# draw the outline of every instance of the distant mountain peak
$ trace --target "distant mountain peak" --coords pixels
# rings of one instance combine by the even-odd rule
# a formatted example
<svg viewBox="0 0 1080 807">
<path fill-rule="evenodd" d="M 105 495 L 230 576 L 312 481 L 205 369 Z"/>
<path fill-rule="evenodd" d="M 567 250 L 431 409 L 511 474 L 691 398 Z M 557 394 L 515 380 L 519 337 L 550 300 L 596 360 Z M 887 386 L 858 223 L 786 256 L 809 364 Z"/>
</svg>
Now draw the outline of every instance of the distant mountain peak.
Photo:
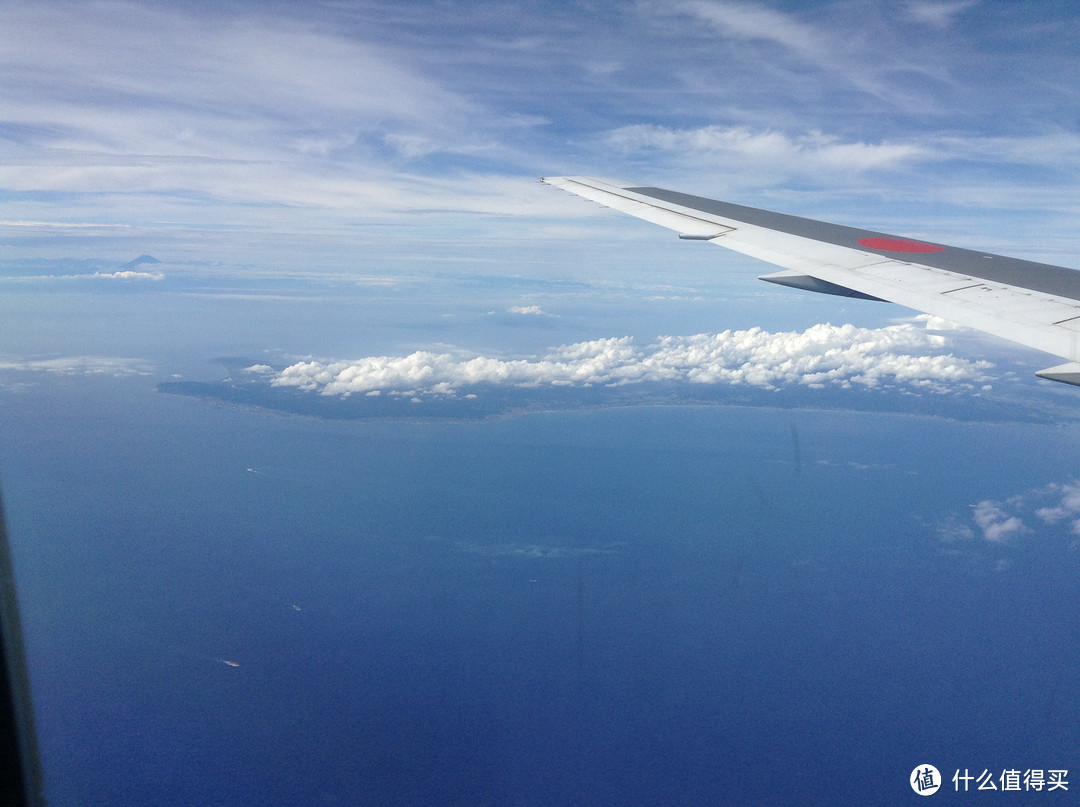
<svg viewBox="0 0 1080 807">
<path fill-rule="evenodd" d="M 120 266 L 121 269 L 133 269 L 138 266 L 145 264 L 159 264 L 162 262 L 149 254 L 144 254 Z"/>
</svg>

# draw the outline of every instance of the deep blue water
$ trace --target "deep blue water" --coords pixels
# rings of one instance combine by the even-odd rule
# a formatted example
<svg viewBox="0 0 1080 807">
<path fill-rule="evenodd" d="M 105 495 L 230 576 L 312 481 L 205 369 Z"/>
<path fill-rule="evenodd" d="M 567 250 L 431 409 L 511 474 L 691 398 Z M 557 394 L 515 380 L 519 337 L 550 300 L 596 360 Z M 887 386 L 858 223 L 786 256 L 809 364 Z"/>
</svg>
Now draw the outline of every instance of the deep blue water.
<svg viewBox="0 0 1080 807">
<path fill-rule="evenodd" d="M 864 804 L 916 799 L 906 781 L 913 766 L 927 761 L 941 769 L 1067 768 L 1079 782 L 1080 563 L 1066 540 L 1033 536 L 1012 546 L 943 544 L 937 528 L 945 518 L 969 519 L 970 505 L 1080 476 L 1080 442 L 1074 429 L 843 412 L 707 407 L 636 408 L 534 415 L 486 423 L 328 423 L 156 394 L 145 379 L 54 379 L 3 398 L 2 468 L 50 796 L 55 805 L 453 804 L 470 805 Z M 1063 802 L 1062 793 L 1041 793 L 1029 803 Z"/>
</svg>

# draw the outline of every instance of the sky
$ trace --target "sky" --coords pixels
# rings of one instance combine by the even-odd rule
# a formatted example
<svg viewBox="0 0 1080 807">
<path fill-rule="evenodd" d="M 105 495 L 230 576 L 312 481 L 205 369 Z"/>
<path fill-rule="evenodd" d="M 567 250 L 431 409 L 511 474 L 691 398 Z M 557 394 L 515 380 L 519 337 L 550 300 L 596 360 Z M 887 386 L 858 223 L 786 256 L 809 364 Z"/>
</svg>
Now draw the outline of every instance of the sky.
<svg viewBox="0 0 1080 807">
<path fill-rule="evenodd" d="M 402 780 L 350 791 L 347 755 L 326 761 L 322 798 L 441 803 L 663 803 L 701 803 L 718 785 L 709 760 L 723 752 L 757 776 L 777 753 L 797 770 L 866 756 L 833 734 L 808 751 L 829 708 L 906 774 L 929 753 L 947 766 L 1076 765 L 1073 625 L 1080 517 L 1074 389 L 1032 376 L 1058 360 L 892 305 L 810 294 L 757 281 L 775 268 L 607 210 L 537 181 L 542 176 L 604 176 L 904 236 L 1080 268 L 1080 15 L 1069 1 L 727 2 L 12 2 L 0 9 L 0 467 L 44 719 L 46 761 L 78 759 L 50 785 L 69 803 L 162 800 L 160 773 L 190 748 L 213 786 L 238 778 L 234 803 L 291 803 L 322 750 L 305 733 L 330 732 L 364 769 L 404 771 Z M 273 702 L 311 713 L 285 721 L 305 765 L 291 769 L 287 749 L 198 732 L 174 692 L 200 714 L 273 727 Z M 884 724 L 915 708 L 915 694 L 874 672 L 899 668 L 953 724 L 890 738 Z M 429 752 L 450 729 L 481 737 L 478 761 L 454 745 L 423 775 L 404 761 Z M 332 704 L 353 703 L 390 737 L 385 748 L 345 731 Z M 517 619 L 543 637 L 570 635 L 565 667 L 514 632 Z M 895 770 L 872 767 L 835 799 L 856 804 Z M 289 638 L 323 670 L 307 702 L 282 682 L 309 680 Z M 1033 694 L 1041 723 L 1020 720 L 1017 692 L 1036 679 L 1052 682 Z M 164 748 L 160 756 L 104 729 L 107 717 Z M 798 804 L 828 797 L 795 774 L 782 779 Z M 865 660 L 835 672 L 850 631 L 858 632 Z M 746 773 L 742 795 L 761 804 L 782 797 Z M 1035 624 L 1027 643 L 997 645 L 994 632 Z M 366 681 L 384 700 L 360 707 L 349 680 Z M 127 791 L 104 783 L 125 758 L 134 769 Z M 534 770 L 563 765 L 576 785 L 564 788 Z M 362 664 L 347 651 L 366 642 L 387 660 Z M 571 733 L 576 762 L 544 753 Z M 915 636 L 935 620 L 957 641 Z M 539 728 L 514 756 L 512 741 L 532 719 Z M 987 723 L 981 740 L 959 727 L 975 715 Z M 924 667 L 912 660 L 930 649 L 949 664 Z M 1062 643 L 1029 665 L 1034 641 Z M 268 657 L 283 657 L 284 678 L 269 676 Z M 917 577 L 924 558 L 937 560 L 933 578 Z M 207 799 L 192 782 L 173 797 Z"/>
<path fill-rule="evenodd" d="M 178 3 L 6 4 L 2 78 L 6 91 L 3 172 L 5 230 L 16 256 L 31 255 L 50 237 L 181 241 L 210 236 L 244 245 L 246 258 L 280 249 L 286 235 L 318 237 L 334 252 L 393 240 L 394 228 L 410 227 L 412 250 L 468 250 L 461 238 L 529 250 L 573 237 L 611 238 L 606 218 L 533 182 L 538 175 L 614 176 L 799 213 L 924 233 L 1066 261 L 1078 252 L 1069 227 L 1078 159 L 1074 11 L 1069 3 L 913 2 L 880 3 L 555 3 L 550 5 L 427 3 L 222 4 Z"/>
<path fill-rule="evenodd" d="M 144 297 L 262 295 L 262 299 L 377 291 L 410 300 L 459 294 L 461 280 L 507 285 L 506 298 L 473 316 L 475 323 L 516 320 L 539 336 L 492 356 L 484 335 L 462 340 L 418 338 L 387 344 L 333 344 L 326 336 L 261 345 L 339 368 L 385 355 L 390 365 L 426 354 L 541 361 L 552 351 L 599 350 L 631 336 L 644 354 L 661 338 L 763 328 L 776 341 L 816 325 L 893 326 L 879 306 L 843 309 L 761 289 L 754 279 L 766 266 L 682 243 L 535 182 L 541 174 L 612 176 L 823 219 L 1066 265 L 1080 258 L 1071 190 L 1078 167 L 1073 10 L 1068 3 L 912 2 L 889 3 L 585 3 L 527 7 L 498 3 L 156 4 L 7 4 L 0 79 L 7 90 L 0 177 L 6 287 L 19 293 L 44 292 L 48 283 L 92 294 L 111 287 Z M 565 309 L 588 295 L 643 303 L 702 302 L 680 332 L 642 317 L 616 331 Z M 301 368 L 280 358 L 256 363 L 291 372 L 276 382 L 304 385 Z M 13 354 L 68 350 L 25 337 Z M 722 297 L 728 312 L 717 319 L 712 305 Z M 147 254 L 161 263 L 126 265 Z M 970 383 L 979 372 L 953 368 Z M 881 331 L 882 350 L 896 331 Z"/>
</svg>

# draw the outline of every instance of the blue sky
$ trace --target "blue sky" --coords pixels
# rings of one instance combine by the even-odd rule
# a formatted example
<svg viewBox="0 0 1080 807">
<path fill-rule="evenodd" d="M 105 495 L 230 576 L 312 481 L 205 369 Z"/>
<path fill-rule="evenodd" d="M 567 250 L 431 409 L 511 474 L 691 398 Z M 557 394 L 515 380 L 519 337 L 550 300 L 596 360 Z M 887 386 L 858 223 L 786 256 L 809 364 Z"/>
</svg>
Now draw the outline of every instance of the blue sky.
<svg viewBox="0 0 1080 807">
<path fill-rule="evenodd" d="M 539 174 L 611 175 L 748 203 L 1068 263 L 1078 256 L 1073 188 L 1080 163 L 1076 10 L 1067 2 L 874 2 L 760 3 L 695 1 L 671 3 L 227 3 L 6 3 L 0 77 L 5 90 L 0 216 L 14 256 L 40 255 L 43 236 L 132 239 L 187 247 L 210 234 L 226 260 L 268 262 L 281 246 L 271 235 L 321 237 L 330 262 L 357 239 L 401 246 L 403 227 L 413 249 L 471 252 L 463 240 L 507 243 L 524 252 L 572 238 L 648 237 L 533 182 Z"/>
</svg>

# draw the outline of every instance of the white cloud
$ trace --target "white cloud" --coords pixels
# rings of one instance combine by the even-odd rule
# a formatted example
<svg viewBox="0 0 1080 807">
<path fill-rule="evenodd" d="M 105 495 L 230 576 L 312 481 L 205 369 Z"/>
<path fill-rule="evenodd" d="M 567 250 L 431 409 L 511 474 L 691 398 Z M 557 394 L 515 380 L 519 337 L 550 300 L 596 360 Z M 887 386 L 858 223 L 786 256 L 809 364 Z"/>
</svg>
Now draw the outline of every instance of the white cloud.
<svg viewBox="0 0 1080 807">
<path fill-rule="evenodd" d="M 978 0 L 949 0 L 945 2 L 927 2 L 923 0 L 909 0 L 904 7 L 905 14 L 914 21 L 921 23 L 940 30 L 949 28 L 959 14 L 977 4 Z"/>
<path fill-rule="evenodd" d="M 868 40 L 868 32 L 887 32 L 887 21 L 882 14 L 857 16 L 857 7 L 845 8 L 839 3 L 832 9 L 801 8 L 796 12 L 784 13 L 758 3 L 740 2 L 736 0 L 690 0 L 669 6 L 673 12 L 686 14 L 710 27 L 725 40 L 749 43 L 760 63 L 759 74 L 775 71 L 786 72 L 796 78 L 810 72 L 823 74 L 823 79 L 846 90 L 853 88 L 891 103 L 897 100 L 889 95 L 890 80 L 888 74 L 890 70 L 919 68 L 906 48 L 883 49 L 879 44 Z M 761 43 L 770 43 L 776 47 L 761 54 Z"/>
<path fill-rule="evenodd" d="M 847 139 L 815 130 L 791 133 L 776 129 L 757 130 L 742 126 L 713 125 L 684 129 L 651 124 L 634 124 L 610 130 L 605 137 L 604 144 L 624 154 L 659 153 L 691 163 L 766 167 L 791 173 L 814 174 L 825 180 L 832 171 L 855 173 L 878 169 L 897 169 L 927 162 L 939 163 L 951 160 L 978 161 L 993 165 L 1009 164 L 1076 170 L 1080 164 L 1080 134 L 1057 130 L 1022 136 L 957 136 L 952 134 L 918 135 L 874 142 Z"/>
<path fill-rule="evenodd" d="M 1068 527 L 1069 535 L 1080 535 L 1080 479 L 1064 483 L 1053 483 L 1012 496 L 1003 501 L 983 500 L 971 506 L 971 519 L 985 540 L 995 542 L 1008 542 L 1017 537 L 1036 533 L 1031 520 L 1036 519 L 1051 528 L 1061 524 Z M 949 542 L 965 538 L 974 538 L 976 533 L 970 526 L 953 517 L 939 524 L 939 533 L 944 541 Z M 1058 534 L 1051 529 L 1048 534 L 1052 536 Z"/>
<path fill-rule="evenodd" d="M 20 275 L 0 277 L 0 282 L 11 283 L 17 283 L 43 281 L 99 280 L 152 280 L 157 281 L 165 279 L 165 273 L 152 273 L 129 270 L 119 270 L 114 272 L 99 272 L 80 274 L 52 275 Z"/>
<path fill-rule="evenodd" d="M 71 356 L 48 359 L 0 359 L 0 371 L 42 372 L 63 375 L 105 375 L 117 377 L 131 375 L 148 375 L 152 370 L 145 361 L 129 358 L 94 356 Z"/>
<path fill-rule="evenodd" d="M 944 338 L 908 323 L 875 329 L 819 324 L 801 332 L 772 333 L 759 328 L 689 336 L 665 336 L 643 348 L 630 337 L 607 338 L 560 346 L 539 357 L 511 359 L 418 351 L 406 356 L 377 356 L 345 361 L 302 361 L 284 369 L 272 380 L 273 385 L 315 391 L 325 395 L 347 395 L 378 390 L 398 393 L 452 395 L 462 388 L 482 384 L 498 384 L 522 387 L 602 385 L 614 386 L 645 382 L 679 382 L 740 385 L 769 389 L 790 385 L 872 388 L 891 384 L 942 392 L 986 380 L 987 362 L 975 362 L 940 353 Z"/>
<path fill-rule="evenodd" d="M 404 65 L 384 47 L 323 30 L 318 25 L 273 14 L 255 14 L 243 19 L 227 14 L 190 14 L 177 9 L 131 4 L 71 8 L 29 3 L 7 14 L 7 24 L 20 35 L 5 42 L 5 64 L 12 70 L 35 70 L 9 96 L 8 121 L 36 127 L 51 126 L 53 147 L 146 155 L 223 158 L 252 162 L 279 155 L 282 145 L 295 144 L 298 152 L 350 146 L 359 134 L 386 123 L 421 127 L 430 133 L 477 110 L 450 89 Z"/>
<path fill-rule="evenodd" d="M 129 270 L 123 270 L 110 273 L 95 272 L 90 277 L 102 279 L 139 279 L 162 280 L 166 276 L 162 273 L 152 273 Z"/>
<path fill-rule="evenodd" d="M 548 316 L 546 317 L 556 316 L 547 313 L 538 305 L 532 305 L 528 306 L 512 306 L 507 309 L 508 313 L 529 316 Z"/>
<path fill-rule="evenodd" d="M 411 207 L 435 207 L 422 182 L 398 179 L 390 154 L 407 161 L 433 153 L 471 154 L 488 149 L 503 117 L 470 100 L 443 79 L 412 64 L 408 52 L 321 22 L 275 13 L 191 13 L 179 8 L 133 4 L 63 6 L 28 2 L 5 12 L 5 40 L 0 49 L 0 78 L 6 78 L 5 121 L 21 134 L 0 163 L 0 185 L 8 189 L 92 193 L 200 195 L 222 200 L 359 209 L 368 204 L 382 209 L 400 207 L 403 194 Z"/>
<path fill-rule="evenodd" d="M 1080 480 L 1063 484 L 1053 484 L 1044 489 L 1045 493 L 1059 499 L 1054 505 L 1037 509 L 1035 515 L 1047 524 L 1055 524 L 1064 520 L 1070 520 L 1071 530 L 1074 534 L 1080 534 Z"/>
<path fill-rule="evenodd" d="M 119 229 L 123 230 L 131 229 L 130 225 L 122 224 L 64 222 L 32 221 L 24 221 L 6 220 L 0 222 L 0 227 L 24 228 L 54 230 L 70 229 L 74 230 Z"/>
<path fill-rule="evenodd" d="M 969 541 L 975 538 L 975 534 L 971 526 L 957 516 L 953 515 L 940 521 L 937 525 L 937 531 L 940 538 L 943 542 L 948 543 Z"/>
<path fill-rule="evenodd" d="M 930 331 L 947 331 L 968 330 L 967 328 L 951 321 L 936 315 L 926 314 L 919 314 L 910 318 L 910 321 L 922 323 L 925 328 Z"/>
<path fill-rule="evenodd" d="M 1027 135 L 1001 136 L 959 136 L 944 134 L 925 139 L 925 152 L 939 159 L 963 159 L 978 160 L 993 165 L 1015 164 L 1075 172 L 1080 164 L 1080 135 L 1074 132 L 1054 129 Z"/>
<path fill-rule="evenodd" d="M 996 501 L 985 500 L 972 506 L 972 517 L 981 530 L 984 538 L 989 541 L 1004 542 L 1013 537 L 1024 534 L 1030 531 L 1019 517 L 1007 514 Z"/>
<path fill-rule="evenodd" d="M 710 24 L 719 32 L 733 38 L 773 42 L 802 56 L 816 60 L 822 57 L 823 51 L 827 49 L 822 40 L 822 33 L 810 25 L 800 22 L 793 16 L 782 13 L 761 5 L 741 2 L 722 2 L 703 0 L 694 0 L 676 6 Z"/>
<path fill-rule="evenodd" d="M 628 154 L 657 151 L 679 157 L 687 162 L 705 161 L 709 164 L 737 164 L 745 168 L 747 163 L 801 173 L 858 172 L 879 168 L 894 168 L 927 155 L 925 149 L 914 143 L 871 143 L 856 141 L 844 142 L 838 137 L 817 132 L 808 132 L 794 137 L 779 131 L 753 131 L 745 127 L 728 127 L 712 125 L 693 129 L 677 129 L 651 124 L 636 124 L 618 128 L 608 133 L 606 143 L 617 151 Z"/>
<path fill-rule="evenodd" d="M 335 233 L 354 251 L 357 225 L 377 220 L 425 227 L 394 232 L 439 239 L 479 236 L 530 242 L 550 238 L 551 219 L 581 219 L 583 210 L 531 182 L 542 173 L 606 174 L 771 207 L 780 195 L 813 200 L 791 212 L 829 211 L 874 228 L 885 200 L 885 221 L 921 221 L 929 204 L 941 241 L 977 210 L 1004 209 L 974 234 L 1016 233 L 1016 207 L 1042 211 L 1029 225 L 1042 243 L 1071 238 L 1080 150 L 1070 114 L 1077 85 L 1069 35 L 1076 12 L 1060 4 L 1037 20 L 1005 3 L 979 10 L 979 23 L 959 38 L 943 28 L 966 7 L 956 0 L 910 0 L 873 9 L 859 3 L 789 4 L 694 0 L 613 4 L 602 14 L 576 3 L 554 15 L 524 4 L 429 4 L 421 15 L 389 3 L 212 5 L 16 0 L 5 5 L 0 57 L 6 123 L 0 186 L 14 192 L 0 207 L 7 226 L 24 230 L 121 226 L 180 234 L 206 229 L 253 252 L 265 249 L 250 231 Z M 481 212 L 463 229 L 458 213 Z M 905 199 L 919 207 L 898 210 Z"/>
</svg>

